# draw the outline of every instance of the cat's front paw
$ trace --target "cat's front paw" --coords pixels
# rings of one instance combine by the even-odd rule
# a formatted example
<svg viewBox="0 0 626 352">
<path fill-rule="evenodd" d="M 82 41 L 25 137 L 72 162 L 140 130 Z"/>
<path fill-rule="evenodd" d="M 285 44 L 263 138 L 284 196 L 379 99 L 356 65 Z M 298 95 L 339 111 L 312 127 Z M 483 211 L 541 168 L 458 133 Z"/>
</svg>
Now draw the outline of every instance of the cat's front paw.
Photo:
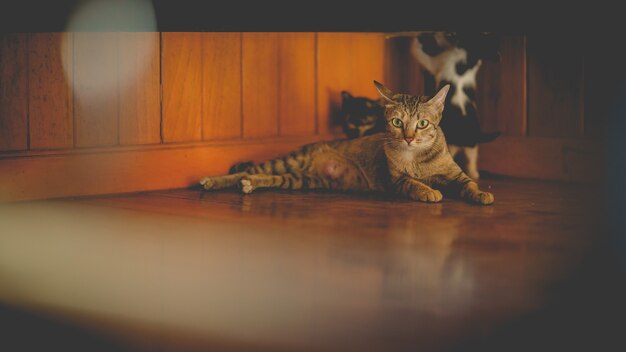
<svg viewBox="0 0 626 352">
<path fill-rule="evenodd" d="M 483 205 L 489 205 L 494 203 L 495 199 L 493 194 L 489 192 L 478 191 L 471 194 L 470 199 L 472 202 Z"/>
<path fill-rule="evenodd" d="M 241 189 L 243 193 L 248 194 L 252 193 L 254 191 L 254 187 L 251 180 L 245 178 L 240 181 Z"/>
<path fill-rule="evenodd" d="M 442 194 L 439 190 L 431 189 L 429 190 L 423 190 L 416 192 L 410 196 L 413 200 L 417 200 L 423 202 L 431 202 L 429 203 L 439 202 L 443 199 L 443 195 Z"/>
<path fill-rule="evenodd" d="M 200 184 L 202 185 L 205 190 L 210 190 L 214 188 L 215 184 L 214 179 L 213 181 L 211 177 L 204 177 L 204 178 L 200 180 Z"/>
</svg>

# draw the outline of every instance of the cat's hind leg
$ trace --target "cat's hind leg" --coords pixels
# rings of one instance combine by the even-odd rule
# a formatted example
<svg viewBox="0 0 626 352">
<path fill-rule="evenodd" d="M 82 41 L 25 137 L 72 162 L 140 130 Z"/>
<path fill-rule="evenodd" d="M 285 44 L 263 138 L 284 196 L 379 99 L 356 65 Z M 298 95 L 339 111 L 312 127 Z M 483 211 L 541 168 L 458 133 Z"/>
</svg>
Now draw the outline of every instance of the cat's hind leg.
<svg viewBox="0 0 626 352">
<path fill-rule="evenodd" d="M 233 174 L 220 176 L 213 176 L 205 177 L 201 179 L 200 183 L 205 190 L 217 190 L 227 188 L 234 187 L 238 185 L 241 179 L 248 175 L 248 173 L 242 172 Z"/>
<path fill-rule="evenodd" d="M 327 188 L 331 188 L 330 182 L 322 177 L 305 175 L 306 174 L 294 173 L 287 173 L 289 174 L 273 175 L 262 174 L 248 175 L 242 178 L 240 182 L 242 192 L 247 193 L 252 193 L 255 189 L 266 188 L 271 188 L 293 190 Z"/>
</svg>

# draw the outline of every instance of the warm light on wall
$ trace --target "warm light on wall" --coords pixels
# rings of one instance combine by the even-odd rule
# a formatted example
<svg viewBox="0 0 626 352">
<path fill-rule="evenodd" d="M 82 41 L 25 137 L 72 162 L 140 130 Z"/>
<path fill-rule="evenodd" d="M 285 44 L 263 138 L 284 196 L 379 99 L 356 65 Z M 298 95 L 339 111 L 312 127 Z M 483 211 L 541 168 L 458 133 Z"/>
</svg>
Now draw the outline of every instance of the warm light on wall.
<svg viewBox="0 0 626 352">
<path fill-rule="evenodd" d="M 121 65 L 117 62 L 110 62 L 111 58 L 115 57 L 121 47 L 120 43 L 124 36 L 111 35 L 104 40 L 98 40 L 98 35 L 90 38 L 89 50 L 81 50 L 79 63 L 89 74 L 88 89 L 82 90 L 79 99 L 87 105 L 93 103 L 104 103 L 133 86 L 145 72 L 154 49 L 158 46 L 158 37 L 152 37 L 148 40 L 142 41 L 140 46 L 132 47 L 134 59 Z M 119 1 L 88 0 L 78 4 L 67 21 L 65 31 L 81 33 L 86 32 L 153 32 L 157 31 L 155 10 L 150 0 L 142 0 L 129 2 Z M 76 51 L 70 61 L 64 57 L 63 66 L 68 82 L 72 81 L 73 74 L 77 68 L 70 62 L 76 59 Z M 63 50 L 68 45 L 66 41 L 68 37 L 64 37 L 61 45 Z"/>
</svg>

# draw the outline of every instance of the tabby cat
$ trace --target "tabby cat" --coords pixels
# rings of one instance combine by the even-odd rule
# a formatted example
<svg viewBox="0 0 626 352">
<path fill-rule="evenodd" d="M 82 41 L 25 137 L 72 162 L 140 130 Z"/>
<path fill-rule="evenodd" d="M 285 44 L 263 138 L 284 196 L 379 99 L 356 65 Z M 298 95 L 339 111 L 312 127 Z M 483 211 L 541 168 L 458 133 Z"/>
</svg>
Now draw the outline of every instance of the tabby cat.
<svg viewBox="0 0 626 352">
<path fill-rule="evenodd" d="M 486 205 L 494 203 L 494 196 L 490 193 L 479 190 L 478 185 L 461 170 L 448 152 L 444 135 L 439 126 L 449 86 L 444 86 L 433 98 L 394 93 L 378 82 L 374 81 L 377 90 L 386 103 L 385 110 L 386 132 L 354 139 L 308 144 L 287 156 L 271 160 L 230 175 L 203 178 L 200 183 L 208 190 L 239 186 L 244 193 L 250 193 L 259 188 L 302 189 L 326 189 L 350 191 L 378 191 L 389 192 L 421 202 L 440 202 L 443 197 L 440 190 L 471 202 Z"/>
<path fill-rule="evenodd" d="M 425 70 L 425 78 L 433 83 L 435 87 L 451 86 L 446 102 L 444 116 L 441 127 L 445 132 L 450 152 L 453 158 L 457 159 L 464 170 L 471 178 L 478 179 L 479 175 L 477 164 L 478 154 L 478 144 L 492 141 L 499 136 L 500 132 L 486 133 L 481 132 L 475 95 L 476 77 L 483 60 L 499 61 L 498 38 L 492 34 L 474 33 L 451 33 L 438 32 L 434 33 L 422 33 L 412 41 L 412 54 Z"/>
</svg>

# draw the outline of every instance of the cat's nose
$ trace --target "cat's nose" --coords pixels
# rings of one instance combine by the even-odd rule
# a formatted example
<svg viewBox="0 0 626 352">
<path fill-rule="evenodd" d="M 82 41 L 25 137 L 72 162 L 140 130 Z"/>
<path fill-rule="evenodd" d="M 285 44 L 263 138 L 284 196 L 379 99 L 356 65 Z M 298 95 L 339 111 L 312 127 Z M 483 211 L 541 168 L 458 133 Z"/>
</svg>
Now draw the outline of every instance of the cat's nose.
<svg viewBox="0 0 626 352">
<path fill-rule="evenodd" d="M 413 138 L 411 137 L 406 137 L 404 138 L 407 143 L 407 144 L 411 145 L 410 144 L 413 140 Z"/>
</svg>

